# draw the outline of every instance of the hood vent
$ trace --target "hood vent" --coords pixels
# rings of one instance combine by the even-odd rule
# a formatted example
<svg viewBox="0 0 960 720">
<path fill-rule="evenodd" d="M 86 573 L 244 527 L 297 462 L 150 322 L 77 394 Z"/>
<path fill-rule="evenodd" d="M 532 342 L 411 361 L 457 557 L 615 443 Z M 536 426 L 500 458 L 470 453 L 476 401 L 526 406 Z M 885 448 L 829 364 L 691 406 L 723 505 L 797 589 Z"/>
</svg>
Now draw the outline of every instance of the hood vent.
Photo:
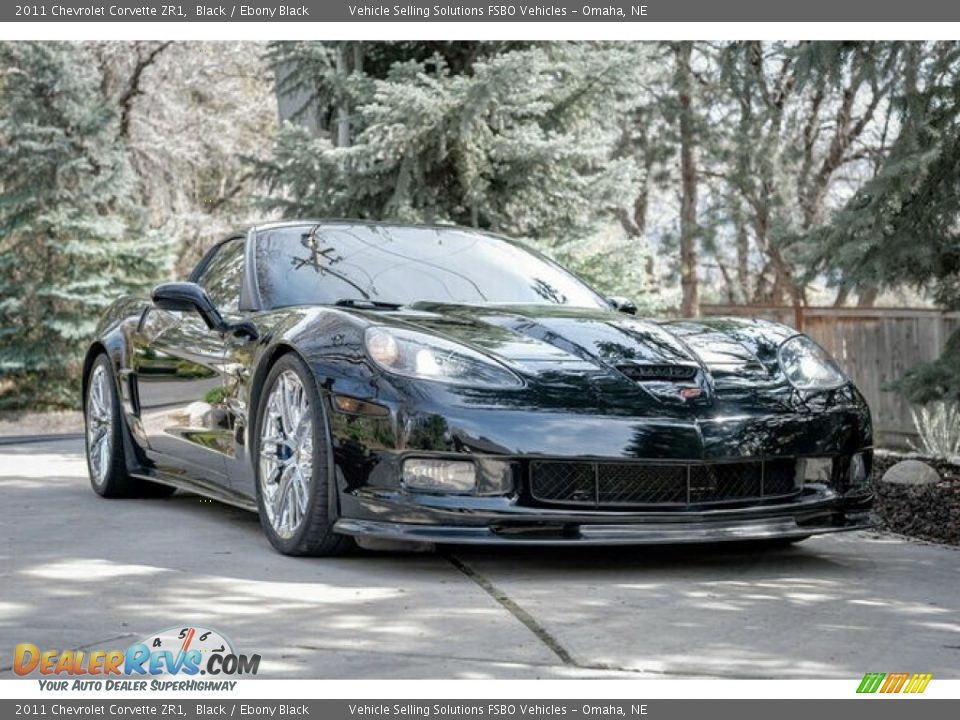
<svg viewBox="0 0 960 720">
<path fill-rule="evenodd" d="M 628 363 L 615 366 L 619 371 L 635 382 L 677 382 L 692 381 L 696 376 L 699 369 L 695 366 L 672 364 L 647 364 Z"/>
</svg>

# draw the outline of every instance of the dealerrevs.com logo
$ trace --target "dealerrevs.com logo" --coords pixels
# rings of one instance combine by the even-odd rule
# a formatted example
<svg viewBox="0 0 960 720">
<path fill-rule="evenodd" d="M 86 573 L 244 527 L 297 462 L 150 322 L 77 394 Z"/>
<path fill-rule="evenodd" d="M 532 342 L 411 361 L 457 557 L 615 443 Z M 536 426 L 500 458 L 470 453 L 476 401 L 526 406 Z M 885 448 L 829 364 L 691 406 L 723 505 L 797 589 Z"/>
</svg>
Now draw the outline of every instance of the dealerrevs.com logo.
<svg viewBox="0 0 960 720">
<path fill-rule="evenodd" d="M 232 644 L 223 634 L 208 628 L 190 626 L 170 628 L 154 634 L 123 649 L 69 650 L 43 649 L 32 643 L 18 644 L 15 649 L 13 669 L 18 676 L 37 674 L 47 677 L 40 680 L 42 690 L 232 690 L 237 682 L 221 679 L 225 676 L 257 675 L 261 658 L 259 654 L 246 655 L 236 652 Z M 176 680 L 176 676 L 187 676 L 187 680 Z M 199 680 L 196 676 L 206 676 L 210 679 Z"/>
</svg>

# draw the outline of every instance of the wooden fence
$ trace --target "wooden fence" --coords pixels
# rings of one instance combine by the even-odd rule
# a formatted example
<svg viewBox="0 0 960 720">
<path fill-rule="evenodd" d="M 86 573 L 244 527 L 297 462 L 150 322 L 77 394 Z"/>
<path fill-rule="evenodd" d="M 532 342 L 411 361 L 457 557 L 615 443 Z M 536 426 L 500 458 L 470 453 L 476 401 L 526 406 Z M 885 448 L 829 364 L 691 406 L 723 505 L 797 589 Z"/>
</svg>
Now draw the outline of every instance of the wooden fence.
<svg viewBox="0 0 960 720">
<path fill-rule="evenodd" d="M 871 408 L 878 442 L 894 446 L 904 446 L 916 435 L 911 413 L 911 405 L 896 393 L 882 389 L 887 383 L 898 378 L 911 367 L 939 356 L 949 335 L 960 327 L 960 313 L 925 309 L 806 307 L 768 306 L 703 305 L 701 309 L 702 315 L 752 317 L 770 320 L 790 325 L 806 333 L 833 355 L 865 395 Z"/>
</svg>

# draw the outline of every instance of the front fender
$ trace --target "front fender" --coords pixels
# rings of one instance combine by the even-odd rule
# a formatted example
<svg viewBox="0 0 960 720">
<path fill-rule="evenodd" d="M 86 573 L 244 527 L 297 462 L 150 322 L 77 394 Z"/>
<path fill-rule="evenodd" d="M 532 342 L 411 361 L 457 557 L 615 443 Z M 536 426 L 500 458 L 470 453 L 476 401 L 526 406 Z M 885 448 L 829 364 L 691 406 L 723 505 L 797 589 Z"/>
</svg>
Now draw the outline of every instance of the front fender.
<svg viewBox="0 0 960 720">
<path fill-rule="evenodd" d="M 127 380 L 131 369 L 131 351 L 133 336 L 137 330 L 144 311 L 151 305 L 147 300 L 134 298 L 123 298 L 114 302 L 103 315 L 96 329 L 95 338 L 87 349 L 82 366 L 82 404 L 85 411 L 88 378 L 91 367 L 98 354 L 104 353 L 109 357 L 113 366 L 117 395 L 120 399 L 125 414 L 138 416 L 139 408 L 136 399 L 135 390 Z"/>
<path fill-rule="evenodd" d="M 110 360 L 116 396 L 120 399 L 123 422 L 122 430 L 124 442 L 126 463 L 129 471 L 134 472 L 142 467 L 144 459 L 143 449 L 136 443 L 130 429 L 134 424 L 139 422 L 139 405 L 134 384 L 129 381 L 131 369 L 131 350 L 133 334 L 137 331 L 141 318 L 149 303 L 142 299 L 124 298 L 113 303 L 105 313 L 97 327 L 95 338 L 87 349 L 82 366 L 82 407 L 85 415 L 88 382 L 91 368 L 96 358 L 105 353 Z"/>
</svg>

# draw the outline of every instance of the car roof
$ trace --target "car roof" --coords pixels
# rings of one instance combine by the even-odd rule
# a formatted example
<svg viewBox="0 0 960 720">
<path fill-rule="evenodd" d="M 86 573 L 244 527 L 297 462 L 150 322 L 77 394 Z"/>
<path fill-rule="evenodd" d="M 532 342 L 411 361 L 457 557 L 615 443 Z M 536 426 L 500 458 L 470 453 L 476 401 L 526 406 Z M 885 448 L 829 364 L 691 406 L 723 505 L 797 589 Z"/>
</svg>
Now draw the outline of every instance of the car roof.
<svg viewBox="0 0 960 720">
<path fill-rule="evenodd" d="M 235 234 L 244 234 L 250 231 L 258 231 L 307 225 L 360 225 L 375 228 L 400 228 L 413 229 L 417 228 L 428 229 L 456 230 L 503 239 L 509 239 L 482 229 L 470 227 L 449 223 L 408 223 L 393 221 L 377 221 L 365 219 L 325 218 L 303 218 L 268 222 L 249 225 L 240 230 Z"/>
</svg>

